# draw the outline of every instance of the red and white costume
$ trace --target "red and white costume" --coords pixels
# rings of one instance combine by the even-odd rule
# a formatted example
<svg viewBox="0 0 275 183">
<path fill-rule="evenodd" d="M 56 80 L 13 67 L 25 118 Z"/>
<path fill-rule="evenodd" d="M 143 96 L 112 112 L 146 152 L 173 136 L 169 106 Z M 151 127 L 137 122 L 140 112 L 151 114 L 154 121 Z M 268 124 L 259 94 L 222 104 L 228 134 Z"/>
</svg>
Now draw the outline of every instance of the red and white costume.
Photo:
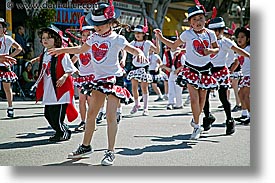
<svg viewBox="0 0 275 183">
<path fill-rule="evenodd" d="M 0 63 L 0 81 L 3 82 L 11 83 L 16 81 L 18 78 L 16 74 L 12 71 L 11 72 L 11 67 L 7 67 L 2 63 Z M 0 54 L 9 54 L 9 52 L 13 43 L 16 41 L 11 37 L 7 35 L 2 36 L 4 37 L 0 37 Z"/>
<path fill-rule="evenodd" d="M 175 70 L 183 65 L 184 65 L 186 57 L 185 56 L 183 52 L 174 51 L 174 52 L 170 50 L 169 52 L 165 52 L 164 54 L 163 61 L 163 65 L 171 69 L 171 72 L 166 72 L 166 73 L 168 76 L 168 104 L 171 105 L 175 105 L 175 107 L 182 107 L 183 103 L 182 98 L 182 91 L 183 89 L 181 85 L 176 84 L 177 74 L 175 74 Z"/>
<path fill-rule="evenodd" d="M 39 77 L 37 81 L 36 99 L 39 100 L 43 97 L 42 104 L 48 105 L 65 104 L 69 104 L 66 110 L 67 118 L 70 123 L 78 117 L 78 112 L 75 108 L 73 102 L 74 91 L 73 84 L 73 80 L 72 76 L 68 76 L 64 84 L 60 87 L 55 87 L 57 84 L 52 81 L 56 80 L 55 82 L 60 78 L 67 72 L 74 72 L 76 69 L 72 63 L 68 54 L 62 54 L 57 57 L 55 69 L 55 76 L 53 75 L 51 65 L 53 62 L 53 57 L 46 52 L 41 56 L 41 69 Z"/>
<path fill-rule="evenodd" d="M 210 55 L 204 55 L 204 48 L 210 48 L 212 43 L 216 42 L 217 40 L 215 33 L 213 31 L 206 28 L 204 32 L 200 34 L 196 33 L 191 27 L 191 29 L 184 31 L 180 36 L 181 41 L 186 43 L 186 60 L 185 64 L 186 68 L 182 69 L 178 76 L 182 76 L 182 80 L 192 85 L 198 89 L 217 89 L 217 82 L 213 76 L 212 77 L 210 72 L 211 66 L 211 62 Z"/>
<path fill-rule="evenodd" d="M 241 69 L 243 76 L 244 77 L 240 80 L 239 85 L 240 88 L 245 87 L 250 87 L 250 59 L 247 57 L 239 56 L 238 59 L 240 63 Z M 250 53 L 250 45 L 247 46 L 243 49 L 249 53 Z"/>
<path fill-rule="evenodd" d="M 229 70 L 226 64 L 226 59 L 230 51 L 232 46 L 236 45 L 236 43 L 225 37 L 221 37 L 223 38 L 217 40 L 217 42 L 219 46 L 219 52 L 215 55 L 211 56 L 211 61 L 213 65 L 213 67 L 211 70 L 212 73 L 214 78 L 216 79 L 219 85 L 219 87 L 228 88 L 230 87 L 230 75 Z"/>
<path fill-rule="evenodd" d="M 110 31 L 104 35 L 100 35 L 96 33 L 92 34 L 87 40 L 86 43 L 91 47 L 92 53 L 91 62 L 94 69 L 94 73 L 95 79 L 88 84 L 84 86 L 82 91 L 86 94 L 90 94 L 93 90 L 97 90 L 105 94 L 111 94 L 121 99 L 121 102 L 124 102 L 126 104 L 133 102 L 130 92 L 125 88 L 116 84 L 117 82 L 117 78 L 123 76 L 123 70 L 120 66 L 118 58 L 120 51 L 125 48 L 125 46 L 129 44 L 127 40 L 122 36 L 113 31 Z"/>
<path fill-rule="evenodd" d="M 78 58 L 79 64 L 79 76 L 74 79 L 74 85 L 80 88 L 81 88 L 83 84 L 87 84 L 93 81 L 95 77 L 93 73 L 94 73 L 94 70 L 92 62 L 91 63 L 92 52 L 90 49 L 89 51 L 85 53 L 78 54 L 74 55 Z"/>
<path fill-rule="evenodd" d="M 152 76 L 149 73 L 149 62 L 147 63 L 142 63 L 138 62 L 136 57 L 133 57 L 133 61 L 132 62 L 134 67 L 133 68 L 128 74 L 127 76 L 127 80 L 129 80 L 134 79 L 140 82 L 145 82 L 150 83 L 154 80 L 152 80 Z M 132 41 L 130 44 L 135 47 L 140 49 L 144 54 L 147 59 L 149 59 L 149 51 L 151 46 L 153 46 L 153 44 L 151 41 L 147 40 L 145 41 L 140 42 L 136 41 Z"/>
</svg>

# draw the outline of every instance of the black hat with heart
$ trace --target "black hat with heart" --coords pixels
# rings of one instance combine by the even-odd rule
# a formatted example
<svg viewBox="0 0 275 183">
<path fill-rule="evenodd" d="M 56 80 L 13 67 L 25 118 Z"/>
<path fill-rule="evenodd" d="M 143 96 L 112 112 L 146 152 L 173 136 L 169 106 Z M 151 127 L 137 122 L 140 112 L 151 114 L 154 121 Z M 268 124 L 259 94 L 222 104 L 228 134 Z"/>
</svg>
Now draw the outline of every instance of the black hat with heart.
<svg viewBox="0 0 275 183">
<path fill-rule="evenodd" d="M 106 24 L 111 20 L 113 19 L 117 19 L 120 15 L 120 11 L 113 6 L 112 1 L 113 0 L 109 0 L 109 4 L 107 3 L 97 3 L 93 5 L 92 11 L 88 14 L 86 15 L 85 19 L 87 23 L 94 26 L 98 26 Z"/>
</svg>

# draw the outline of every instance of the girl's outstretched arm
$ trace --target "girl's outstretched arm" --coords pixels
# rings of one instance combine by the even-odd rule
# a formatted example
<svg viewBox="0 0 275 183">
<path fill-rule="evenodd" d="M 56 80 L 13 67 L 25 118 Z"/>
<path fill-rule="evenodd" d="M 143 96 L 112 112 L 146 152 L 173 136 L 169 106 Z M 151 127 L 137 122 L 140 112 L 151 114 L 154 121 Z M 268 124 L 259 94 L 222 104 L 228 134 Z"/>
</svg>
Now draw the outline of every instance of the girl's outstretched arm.
<svg viewBox="0 0 275 183">
<path fill-rule="evenodd" d="M 250 58 L 250 53 L 249 53 L 243 49 L 237 46 L 233 46 L 230 48 L 238 54 L 242 56 Z"/>
<path fill-rule="evenodd" d="M 53 48 L 48 50 L 48 53 L 53 56 L 57 56 L 64 53 L 74 54 L 78 54 L 87 52 L 90 48 L 90 46 L 87 43 L 83 44 L 80 48 L 80 46 L 73 47 L 61 48 Z"/>
<path fill-rule="evenodd" d="M 124 49 L 126 51 L 137 57 L 137 60 L 141 63 L 147 63 L 149 62 L 147 58 L 145 56 L 143 52 L 139 49 L 131 45 L 127 45 Z"/>
<path fill-rule="evenodd" d="M 168 39 L 163 36 L 161 30 L 159 29 L 154 29 L 155 36 L 162 42 L 167 46 L 173 49 L 175 49 L 183 44 L 183 43 L 179 38 L 175 41 L 172 41 Z"/>
</svg>

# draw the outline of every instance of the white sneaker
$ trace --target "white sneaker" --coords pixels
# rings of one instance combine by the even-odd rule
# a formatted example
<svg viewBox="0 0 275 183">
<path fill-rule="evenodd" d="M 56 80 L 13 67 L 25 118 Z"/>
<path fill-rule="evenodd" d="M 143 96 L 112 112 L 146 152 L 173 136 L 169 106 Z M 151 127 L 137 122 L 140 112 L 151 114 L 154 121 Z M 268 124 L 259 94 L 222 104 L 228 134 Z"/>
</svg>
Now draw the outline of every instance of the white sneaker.
<svg viewBox="0 0 275 183">
<path fill-rule="evenodd" d="M 196 124 L 194 121 L 194 119 L 192 119 L 190 123 L 191 127 L 193 127 L 194 128 Z"/>
<path fill-rule="evenodd" d="M 142 115 L 145 116 L 149 116 L 149 111 L 148 110 L 144 110 Z"/>
<path fill-rule="evenodd" d="M 190 140 L 196 140 L 200 137 L 200 133 L 203 131 L 199 128 L 201 127 L 197 128 L 194 128 L 193 133 L 191 135 Z"/>
<path fill-rule="evenodd" d="M 101 165 L 106 166 L 108 166 L 113 165 L 115 157 L 114 152 L 109 150 L 108 150 L 104 152 L 106 153 L 105 154 L 104 157 L 101 162 Z"/>
</svg>

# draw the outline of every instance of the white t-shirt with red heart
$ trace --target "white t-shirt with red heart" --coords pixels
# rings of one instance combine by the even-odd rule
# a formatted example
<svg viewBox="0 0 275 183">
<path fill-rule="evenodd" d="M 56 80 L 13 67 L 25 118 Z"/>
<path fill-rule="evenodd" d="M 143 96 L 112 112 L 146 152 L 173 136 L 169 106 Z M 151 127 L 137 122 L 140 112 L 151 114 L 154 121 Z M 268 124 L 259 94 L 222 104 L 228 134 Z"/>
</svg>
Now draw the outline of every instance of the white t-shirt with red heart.
<svg viewBox="0 0 275 183">
<path fill-rule="evenodd" d="M 105 37 L 102 37 L 96 34 L 91 35 L 87 40 L 85 44 L 89 45 L 91 47 L 92 53 L 91 62 L 92 60 L 92 65 L 94 69 L 95 80 L 102 78 L 105 78 L 111 76 L 117 76 L 119 77 L 123 75 L 123 72 L 121 67 L 120 66 L 118 57 L 121 50 L 125 48 L 126 45 L 129 45 L 129 43 L 124 36 L 120 35 L 119 36 L 116 32 L 112 32 L 109 36 Z"/>
<path fill-rule="evenodd" d="M 87 76 L 93 74 L 94 74 L 94 70 L 93 65 L 91 60 L 92 54 L 92 50 L 90 49 L 89 51 L 85 53 L 78 54 L 74 55 L 78 58 L 79 68 L 79 75 L 82 76 Z"/>
<path fill-rule="evenodd" d="M 226 66 L 226 63 L 228 55 L 230 51 L 234 51 L 230 48 L 232 48 L 232 46 L 236 46 L 236 43 L 229 39 L 225 37 L 221 37 L 223 38 L 217 40 L 217 42 L 219 46 L 219 52 L 211 57 L 211 61 L 214 67 L 221 67 Z"/>
<path fill-rule="evenodd" d="M 214 31 L 205 28 L 206 31 L 200 34 L 195 33 L 192 28 L 183 32 L 180 36 L 181 41 L 186 43 L 186 55 L 185 53 L 186 58 L 186 62 L 187 62 L 195 66 L 199 66 L 200 67 L 204 66 L 208 63 L 210 62 L 210 55 L 205 55 L 203 51 L 206 48 L 210 48 L 212 43 L 217 42 L 217 38 L 214 32 Z"/>
</svg>

